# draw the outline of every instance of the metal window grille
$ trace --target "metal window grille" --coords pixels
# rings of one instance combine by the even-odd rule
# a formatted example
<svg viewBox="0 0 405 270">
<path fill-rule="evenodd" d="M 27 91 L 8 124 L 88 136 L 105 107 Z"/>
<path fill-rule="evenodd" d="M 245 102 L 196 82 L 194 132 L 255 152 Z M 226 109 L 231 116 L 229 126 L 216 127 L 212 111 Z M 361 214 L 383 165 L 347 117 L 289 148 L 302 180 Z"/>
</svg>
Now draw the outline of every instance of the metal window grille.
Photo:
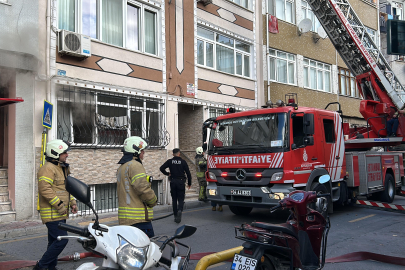
<svg viewBox="0 0 405 270">
<path fill-rule="evenodd" d="M 164 126 L 164 104 L 162 100 L 158 99 L 150 99 L 141 97 L 106 93 L 73 87 L 68 86 L 64 86 L 58 91 L 57 104 L 57 128 L 58 138 L 70 141 L 74 147 L 86 147 L 90 148 L 105 147 L 121 147 L 125 139 L 129 136 L 139 136 L 148 140 L 150 146 L 155 147 L 164 147 L 169 144 L 170 140 L 169 134 Z"/>
</svg>

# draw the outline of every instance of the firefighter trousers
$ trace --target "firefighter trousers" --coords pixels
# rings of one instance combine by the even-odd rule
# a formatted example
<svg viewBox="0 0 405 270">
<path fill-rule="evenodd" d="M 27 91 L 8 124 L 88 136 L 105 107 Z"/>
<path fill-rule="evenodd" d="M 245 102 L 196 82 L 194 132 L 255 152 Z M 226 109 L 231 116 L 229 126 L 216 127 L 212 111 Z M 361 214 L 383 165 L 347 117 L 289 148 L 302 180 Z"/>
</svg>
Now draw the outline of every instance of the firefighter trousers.
<svg viewBox="0 0 405 270">
<path fill-rule="evenodd" d="M 206 191 L 207 183 L 205 177 L 203 178 L 198 178 L 199 188 L 199 201 L 206 201 L 207 199 Z"/>
</svg>

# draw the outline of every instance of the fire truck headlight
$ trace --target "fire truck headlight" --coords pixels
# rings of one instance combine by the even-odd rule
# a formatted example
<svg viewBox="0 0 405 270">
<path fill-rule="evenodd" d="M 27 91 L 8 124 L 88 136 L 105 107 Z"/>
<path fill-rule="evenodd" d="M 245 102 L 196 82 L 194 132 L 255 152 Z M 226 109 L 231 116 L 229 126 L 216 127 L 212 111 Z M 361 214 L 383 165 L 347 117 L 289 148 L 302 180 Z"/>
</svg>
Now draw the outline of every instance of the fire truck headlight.
<svg viewBox="0 0 405 270">
<path fill-rule="evenodd" d="M 281 180 L 283 176 L 283 172 L 277 172 L 279 173 L 274 173 L 272 176 L 270 181 L 277 181 Z"/>
<path fill-rule="evenodd" d="M 272 193 L 274 194 L 269 194 L 269 198 L 272 199 L 276 199 L 280 200 L 284 199 L 285 195 L 284 193 Z"/>
<path fill-rule="evenodd" d="M 214 173 L 213 172 L 209 172 L 208 175 L 210 179 L 215 180 L 217 179 Z"/>
<path fill-rule="evenodd" d="M 208 189 L 208 191 L 209 195 L 214 196 L 216 196 L 217 192 L 215 189 Z"/>
</svg>

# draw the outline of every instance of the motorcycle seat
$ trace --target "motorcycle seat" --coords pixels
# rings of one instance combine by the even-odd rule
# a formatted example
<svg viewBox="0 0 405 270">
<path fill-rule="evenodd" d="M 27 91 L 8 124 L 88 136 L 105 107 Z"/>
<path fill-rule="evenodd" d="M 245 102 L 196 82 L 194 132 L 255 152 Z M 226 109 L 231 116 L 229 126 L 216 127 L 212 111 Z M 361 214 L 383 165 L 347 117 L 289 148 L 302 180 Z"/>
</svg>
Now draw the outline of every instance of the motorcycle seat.
<svg viewBox="0 0 405 270">
<path fill-rule="evenodd" d="M 298 236 L 296 232 L 291 228 L 291 229 L 282 225 L 273 224 L 261 222 L 254 222 L 250 225 L 256 227 L 270 231 L 278 231 L 289 235 L 294 237 L 298 239 Z"/>
</svg>

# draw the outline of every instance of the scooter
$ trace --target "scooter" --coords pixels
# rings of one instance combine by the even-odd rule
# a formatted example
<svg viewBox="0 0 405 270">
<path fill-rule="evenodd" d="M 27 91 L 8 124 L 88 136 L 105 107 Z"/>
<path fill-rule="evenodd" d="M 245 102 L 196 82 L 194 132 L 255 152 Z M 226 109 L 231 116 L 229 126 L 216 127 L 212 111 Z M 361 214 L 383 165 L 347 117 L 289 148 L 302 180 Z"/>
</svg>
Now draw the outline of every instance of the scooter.
<svg viewBox="0 0 405 270">
<path fill-rule="evenodd" d="M 189 237 L 195 233 L 196 228 L 189 225 L 184 225 L 178 228 L 173 236 L 157 236 L 151 239 L 142 231 L 137 228 L 130 226 L 117 226 L 111 227 L 99 223 L 97 214 L 90 201 L 90 188 L 86 184 L 75 178 L 68 176 L 66 182 L 66 189 L 70 194 L 93 210 L 96 217 L 94 223 L 90 223 L 87 228 L 82 228 L 63 223 L 59 223 L 58 228 L 79 235 L 77 236 L 59 236 L 57 240 L 66 239 L 77 239 L 82 245 L 84 249 L 93 253 L 104 259 L 101 267 L 97 266 L 91 262 L 82 264 L 77 270 L 111 269 L 129 269 L 133 270 L 148 269 L 155 267 L 158 269 L 183 270 L 187 269 L 191 251 L 190 247 L 174 240 Z M 179 246 L 183 247 L 187 250 L 185 254 L 180 255 Z"/>
<path fill-rule="evenodd" d="M 328 233 L 330 229 L 330 223 L 329 216 L 324 217 L 321 213 L 307 206 L 316 204 L 317 208 L 322 207 L 327 209 L 330 198 L 330 194 L 318 194 L 312 191 L 309 192 L 298 190 L 292 192 L 285 198 L 279 201 L 279 204 L 271 209 L 271 213 L 279 209 L 290 209 L 291 213 L 285 224 L 273 224 L 261 222 L 254 222 L 250 224 L 243 224 L 239 227 L 235 227 L 235 232 L 236 238 L 244 241 L 242 251 L 234 256 L 231 270 L 290 270 L 297 269 L 310 270 L 323 269 L 325 262 L 325 258 Z M 319 178 L 319 183 L 324 184 L 330 180 L 329 175 L 324 175 Z"/>
</svg>

